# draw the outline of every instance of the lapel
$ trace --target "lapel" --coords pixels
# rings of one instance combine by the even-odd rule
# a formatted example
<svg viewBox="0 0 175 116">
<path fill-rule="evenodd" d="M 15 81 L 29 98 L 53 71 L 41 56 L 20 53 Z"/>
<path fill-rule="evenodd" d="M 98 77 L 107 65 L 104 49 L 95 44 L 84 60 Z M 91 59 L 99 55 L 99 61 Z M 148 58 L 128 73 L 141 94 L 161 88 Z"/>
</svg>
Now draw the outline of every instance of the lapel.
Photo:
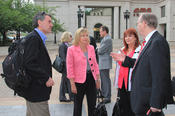
<svg viewBox="0 0 175 116">
<path fill-rule="evenodd" d="M 77 49 L 78 54 L 76 55 L 80 54 L 80 56 L 83 56 L 81 57 L 86 58 L 86 56 L 85 56 L 83 51 L 81 49 L 79 45 L 74 47 L 78 48 Z"/>
<path fill-rule="evenodd" d="M 155 37 L 157 34 L 157 30 L 151 37 L 148 42 L 144 47 L 140 54 L 136 63 L 136 66 L 135 67 L 136 67 L 141 58 L 146 51 L 149 47 L 151 45 L 152 41 Z M 134 69 L 135 69 L 135 68 L 134 68 Z"/>
<path fill-rule="evenodd" d="M 44 52 L 46 52 L 47 57 L 50 58 L 47 50 L 45 45 L 44 44 L 42 39 L 38 33 L 38 32 L 34 30 L 34 31 L 37 35 L 40 42 L 41 47 L 43 48 Z"/>
<path fill-rule="evenodd" d="M 105 38 L 105 36 L 101 41 L 100 46 L 102 44 Z"/>
<path fill-rule="evenodd" d="M 108 37 L 108 35 L 104 36 L 101 42 L 102 44 Z"/>
<path fill-rule="evenodd" d="M 88 55 L 89 59 L 91 56 L 91 52 L 90 45 L 87 46 Z"/>
</svg>

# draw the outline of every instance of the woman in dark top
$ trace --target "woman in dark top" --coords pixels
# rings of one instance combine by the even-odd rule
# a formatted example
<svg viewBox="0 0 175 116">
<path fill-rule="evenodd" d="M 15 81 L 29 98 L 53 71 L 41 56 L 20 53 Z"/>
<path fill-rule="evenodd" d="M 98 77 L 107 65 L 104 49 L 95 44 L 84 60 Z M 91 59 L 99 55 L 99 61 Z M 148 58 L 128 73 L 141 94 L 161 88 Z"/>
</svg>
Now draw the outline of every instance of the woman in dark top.
<svg viewBox="0 0 175 116">
<path fill-rule="evenodd" d="M 72 36 L 70 32 L 64 32 L 61 37 L 61 42 L 62 42 L 59 47 L 59 56 L 63 59 L 64 63 L 63 67 L 64 67 L 63 69 L 61 81 L 60 87 L 59 98 L 60 102 L 68 102 L 73 101 L 73 95 L 71 91 L 70 82 L 68 78 L 67 79 L 66 65 L 66 61 L 67 49 L 69 46 L 69 44 L 72 40 Z M 69 99 L 67 99 L 65 95 L 68 91 L 69 97 Z"/>
</svg>

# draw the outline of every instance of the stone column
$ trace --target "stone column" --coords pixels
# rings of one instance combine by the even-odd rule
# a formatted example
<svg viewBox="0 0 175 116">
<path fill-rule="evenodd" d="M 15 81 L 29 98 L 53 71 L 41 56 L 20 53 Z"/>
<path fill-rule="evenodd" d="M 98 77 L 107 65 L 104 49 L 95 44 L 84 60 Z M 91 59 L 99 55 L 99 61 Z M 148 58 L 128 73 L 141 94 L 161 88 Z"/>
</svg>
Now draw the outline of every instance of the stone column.
<svg viewBox="0 0 175 116">
<path fill-rule="evenodd" d="M 174 0 L 168 0 L 167 4 L 166 5 L 166 10 L 164 11 L 166 11 L 165 15 L 167 18 L 166 34 L 166 36 L 167 41 L 175 41 L 174 36 L 175 38 L 175 20 L 174 22 L 175 18 L 175 10 L 174 12 L 175 8 L 174 6 L 173 8 L 173 6 L 175 2 Z"/>
<path fill-rule="evenodd" d="M 114 22 L 114 30 L 113 31 L 114 35 L 114 39 L 120 39 L 119 36 L 119 7 L 115 6 L 117 7 L 114 7 L 114 20 L 113 18 Z"/>
</svg>

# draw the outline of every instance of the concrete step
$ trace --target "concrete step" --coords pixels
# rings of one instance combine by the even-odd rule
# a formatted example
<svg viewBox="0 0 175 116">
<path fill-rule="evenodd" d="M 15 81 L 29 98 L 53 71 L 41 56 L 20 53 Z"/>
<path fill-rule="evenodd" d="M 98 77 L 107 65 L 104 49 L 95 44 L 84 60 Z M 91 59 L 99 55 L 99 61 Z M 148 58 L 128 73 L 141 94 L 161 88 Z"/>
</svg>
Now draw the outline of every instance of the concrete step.
<svg viewBox="0 0 175 116">
<path fill-rule="evenodd" d="M 72 116 L 73 114 L 73 104 L 49 104 L 50 112 L 51 116 Z M 24 105 L 18 105 L 12 106 L 12 105 L 10 106 L 0 106 L 0 116 L 25 116 L 26 110 L 26 106 Z M 175 105 L 169 105 L 164 111 L 165 115 L 168 116 L 175 116 Z M 108 116 L 112 116 L 112 113 L 113 107 L 115 103 L 114 102 L 112 103 L 106 104 L 106 108 L 108 113 Z M 85 106 L 86 105 L 83 105 L 82 112 L 82 116 L 87 116 L 87 112 Z"/>
</svg>

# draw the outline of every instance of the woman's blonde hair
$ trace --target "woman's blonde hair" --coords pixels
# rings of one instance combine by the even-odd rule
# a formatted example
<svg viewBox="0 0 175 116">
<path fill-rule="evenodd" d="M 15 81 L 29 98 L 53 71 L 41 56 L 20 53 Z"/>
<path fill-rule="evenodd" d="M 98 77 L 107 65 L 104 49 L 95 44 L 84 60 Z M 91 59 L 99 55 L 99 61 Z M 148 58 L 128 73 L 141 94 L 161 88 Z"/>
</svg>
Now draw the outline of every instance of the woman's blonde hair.
<svg viewBox="0 0 175 116">
<path fill-rule="evenodd" d="M 70 32 L 63 32 L 63 33 L 61 37 L 61 42 L 70 42 L 71 41 L 70 38 L 72 35 Z"/>
<path fill-rule="evenodd" d="M 81 34 L 85 33 L 89 34 L 88 29 L 86 28 L 81 28 L 77 29 L 77 31 L 75 33 L 75 37 L 73 43 L 73 45 L 77 46 L 78 45 L 79 45 Z M 88 43 L 90 43 L 90 39 L 88 37 Z"/>
</svg>

